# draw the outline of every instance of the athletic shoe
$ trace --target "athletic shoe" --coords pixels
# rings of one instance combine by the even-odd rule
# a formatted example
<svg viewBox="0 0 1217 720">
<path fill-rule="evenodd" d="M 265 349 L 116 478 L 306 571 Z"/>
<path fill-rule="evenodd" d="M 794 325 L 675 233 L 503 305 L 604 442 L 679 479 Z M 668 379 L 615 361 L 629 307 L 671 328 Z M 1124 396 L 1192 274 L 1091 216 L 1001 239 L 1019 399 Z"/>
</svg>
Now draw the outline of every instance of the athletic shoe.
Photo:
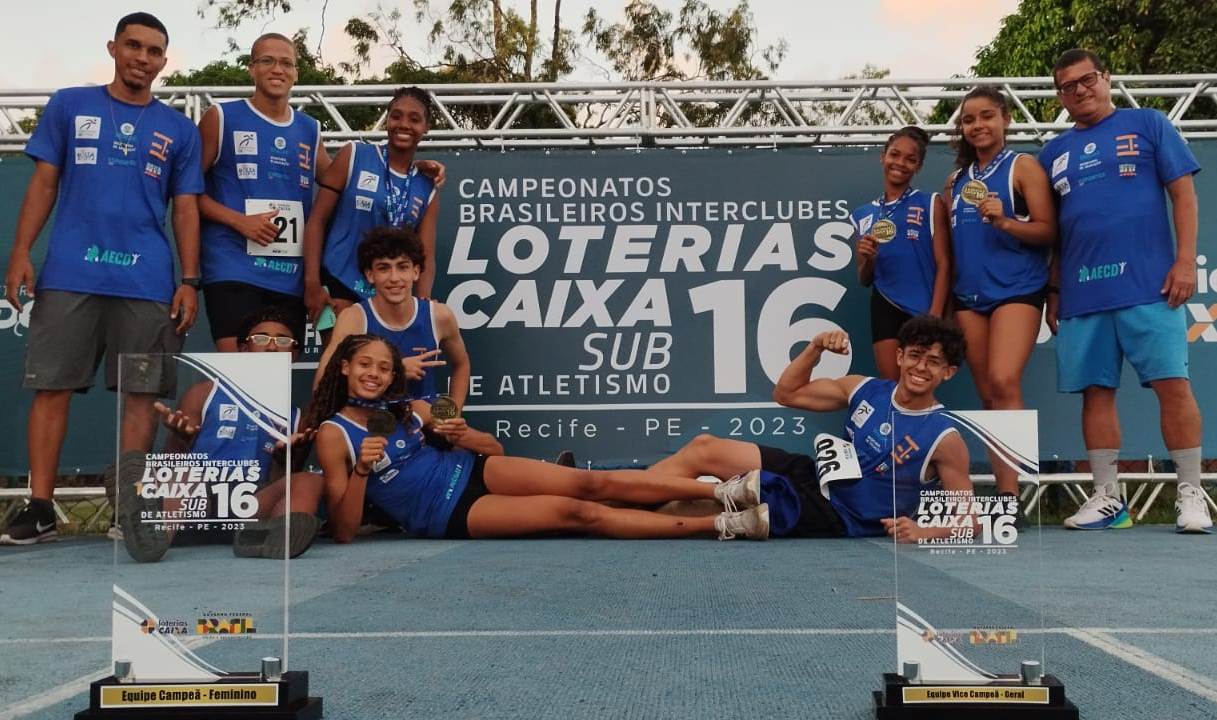
<svg viewBox="0 0 1217 720">
<path fill-rule="evenodd" d="M 1212 522 L 1204 491 L 1190 483 L 1178 483 L 1177 498 L 1175 505 L 1177 515 L 1176 526 L 1176 533 L 1197 533 L 1206 534 L 1211 533 Z"/>
<path fill-rule="evenodd" d="M 233 554 L 239 557 L 249 557 L 273 559 L 282 559 L 284 555 L 285 529 L 285 516 L 278 516 L 264 521 L 254 523 L 253 527 L 237 531 L 234 537 Z M 321 521 L 311 513 L 293 512 L 290 516 L 290 538 L 286 540 L 291 558 L 296 558 L 302 554 L 310 547 L 317 536 Z"/>
<path fill-rule="evenodd" d="M 767 504 L 760 505 L 738 512 L 725 512 L 718 515 L 715 519 L 715 529 L 719 532 L 718 539 L 723 540 L 731 540 L 741 534 L 749 539 L 766 540 L 769 536 L 769 509 Z"/>
<path fill-rule="evenodd" d="M 714 491 L 715 496 L 723 505 L 728 512 L 754 507 L 761 504 L 760 487 L 760 470 L 754 470 L 735 476 L 728 480 L 715 486 Z"/>
<path fill-rule="evenodd" d="M 576 459 L 572 450 L 562 450 L 555 458 L 553 462 L 557 465 L 572 468 L 576 466 Z"/>
<path fill-rule="evenodd" d="M 116 473 L 117 503 L 116 513 L 117 523 L 125 547 L 130 557 L 137 562 L 157 562 L 165 555 L 171 543 L 171 534 L 163 525 L 158 529 L 156 524 L 143 522 L 146 512 L 151 517 L 156 517 L 156 512 L 161 510 L 161 501 L 156 498 L 143 498 L 139 491 L 139 484 L 142 480 L 145 464 L 145 455 L 137 450 L 124 453 L 120 460 L 120 472 Z M 114 472 L 108 468 L 106 472 Z"/>
<path fill-rule="evenodd" d="M 9 545 L 28 545 L 55 540 L 58 535 L 56 527 L 56 517 L 54 507 L 51 501 L 39 499 L 29 499 L 24 507 L 14 518 L 0 538 L 0 544 Z"/>
<path fill-rule="evenodd" d="M 1069 529 L 1084 530 L 1121 529 L 1132 527 L 1133 523 L 1130 516 L 1127 505 L 1120 498 L 1107 495 L 1102 492 L 1095 492 L 1082 506 L 1078 512 L 1064 520 L 1064 526 Z"/>
</svg>

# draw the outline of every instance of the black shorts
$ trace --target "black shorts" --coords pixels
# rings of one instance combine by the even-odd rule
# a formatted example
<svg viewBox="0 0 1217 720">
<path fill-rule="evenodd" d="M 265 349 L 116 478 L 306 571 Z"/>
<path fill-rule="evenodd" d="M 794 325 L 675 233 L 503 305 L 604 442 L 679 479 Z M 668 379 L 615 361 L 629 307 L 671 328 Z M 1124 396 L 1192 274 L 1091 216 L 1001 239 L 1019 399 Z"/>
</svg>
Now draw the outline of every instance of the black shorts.
<svg viewBox="0 0 1217 720">
<path fill-rule="evenodd" d="M 959 305 L 959 309 L 975 312 L 989 317 L 996 309 L 1006 305 L 1015 304 L 1024 304 L 1034 307 L 1038 310 L 1042 310 L 1045 304 L 1047 295 L 1047 285 L 1039 290 L 1032 293 L 1010 297 L 1001 300 L 991 309 L 982 311 L 969 307 L 957 298 L 956 299 Z"/>
<path fill-rule="evenodd" d="M 483 479 L 486 456 L 477 454 L 465 489 L 454 507 L 445 531 L 444 537 L 448 539 L 469 539 L 467 520 L 470 509 L 477 500 L 489 493 Z"/>
<path fill-rule="evenodd" d="M 331 298 L 348 301 L 354 304 L 360 302 L 362 298 L 345 284 L 327 271 L 324 266 L 320 269 L 321 281 L 322 285 L 327 289 Z"/>
<path fill-rule="evenodd" d="M 800 499 L 800 517 L 789 537 L 846 537 L 846 529 L 841 519 L 829 501 L 821 494 L 813 460 L 807 455 L 790 453 L 780 449 L 757 444 L 761 458 L 761 470 L 785 476 L 789 479 Z"/>
<path fill-rule="evenodd" d="M 913 317 L 893 304 L 875 288 L 872 293 L 870 304 L 870 315 L 872 342 L 876 343 L 886 340 L 898 339 L 900 327 Z"/>
<path fill-rule="evenodd" d="M 292 319 L 291 329 L 299 346 L 303 346 L 307 311 L 302 299 L 295 296 L 276 292 L 246 283 L 234 281 L 222 281 L 207 284 L 203 287 L 205 304 L 213 341 L 223 338 L 237 338 L 244 320 L 252 313 L 266 307 L 278 307 Z"/>
</svg>

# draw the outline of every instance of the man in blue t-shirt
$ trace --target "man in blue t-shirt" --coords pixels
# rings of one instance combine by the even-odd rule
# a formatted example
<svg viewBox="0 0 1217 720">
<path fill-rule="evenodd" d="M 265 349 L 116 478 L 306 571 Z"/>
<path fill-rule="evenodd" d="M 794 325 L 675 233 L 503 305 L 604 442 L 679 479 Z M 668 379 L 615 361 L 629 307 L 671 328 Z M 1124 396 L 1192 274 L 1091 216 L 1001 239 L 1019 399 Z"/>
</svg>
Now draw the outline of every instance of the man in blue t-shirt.
<svg viewBox="0 0 1217 720">
<path fill-rule="evenodd" d="M 107 387 L 116 388 L 120 353 L 173 353 L 180 350 L 183 337 L 195 320 L 199 279 L 199 226 L 197 196 L 203 190 L 197 129 L 187 117 L 152 97 L 151 85 L 166 63 L 167 32 L 160 20 L 145 12 L 122 17 L 107 47 L 115 66 L 113 81 L 105 86 L 67 88 L 54 93 L 25 151 L 36 163 L 20 213 L 5 281 L 8 300 L 16 306 L 19 287 L 34 296 L 35 276 L 30 250 L 54 207 L 56 212 L 32 310 L 23 386 L 35 391 L 27 426 L 32 499 L 0 537 L 0 544 L 33 544 L 56 536 L 55 515 L 51 502 L 72 392 L 88 390 L 104 355 Z M 147 451 L 156 433 L 155 397 L 173 385 L 172 369 L 144 361 L 132 373 L 124 369 L 121 451 Z M 182 276 L 175 282 L 173 251 L 164 227 L 169 203 Z"/>
<path fill-rule="evenodd" d="M 1209 533 L 1212 523 L 1200 483 L 1201 415 L 1188 378 L 1188 345 L 1184 304 L 1196 290 L 1197 197 L 1192 177 L 1201 168 L 1178 132 L 1161 112 L 1149 109 L 1116 109 L 1111 102 L 1110 74 L 1101 59 L 1088 50 L 1075 49 L 1064 52 L 1053 68 L 1058 97 L 1075 122 L 1074 127 L 1049 142 L 1038 156 L 1052 183 L 1059 214 L 1060 247 L 1053 264 L 1053 279 L 1047 308 L 1048 326 L 1057 332 L 1058 390 L 1083 393 L 1082 427 L 1095 485 L 1094 494 L 1064 525 L 1075 530 L 1131 527 L 1127 505 L 1118 495 L 1116 466 L 1121 438 L 1115 399 L 1124 358 L 1128 359 L 1143 386 L 1152 387 L 1159 400 L 1163 438 L 1177 469 L 1178 487 L 1176 531 L 1183 533 Z"/>
</svg>

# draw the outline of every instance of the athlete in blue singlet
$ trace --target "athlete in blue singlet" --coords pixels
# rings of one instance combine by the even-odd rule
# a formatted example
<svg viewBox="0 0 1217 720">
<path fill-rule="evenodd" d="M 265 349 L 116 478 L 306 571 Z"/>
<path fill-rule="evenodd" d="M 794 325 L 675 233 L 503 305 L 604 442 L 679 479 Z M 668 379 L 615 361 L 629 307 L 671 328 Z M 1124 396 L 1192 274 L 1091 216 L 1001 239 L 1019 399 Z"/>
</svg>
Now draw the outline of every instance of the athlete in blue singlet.
<svg viewBox="0 0 1217 720">
<path fill-rule="evenodd" d="M 356 248 L 368 230 L 379 226 L 408 227 L 419 232 L 427 257 L 435 258 L 435 232 L 438 215 L 438 190 L 443 182 L 443 167 L 434 161 L 414 161 L 418 145 L 430 127 L 431 117 L 430 97 L 422 90 L 412 87 L 397 90 L 386 109 L 385 125 L 389 141 L 382 145 L 352 142 L 340 150 L 329 170 L 318 178 L 319 193 L 305 229 L 305 301 L 315 322 L 328 304 L 337 313 L 374 293 L 356 263 Z M 434 264 L 419 278 L 418 295 L 426 297 L 431 295 L 435 272 Z"/>
<path fill-rule="evenodd" d="M 891 535 L 906 543 L 933 536 L 934 531 L 920 529 L 913 520 L 922 488 L 971 491 L 967 447 L 949 416 L 933 396 L 938 386 L 954 375 L 965 354 L 962 333 L 948 321 L 921 315 L 905 323 L 900 330 L 898 358 L 901 379 L 894 381 L 851 375 L 835 379 L 807 380 L 823 352 L 848 353 L 850 340 L 842 330 L 820 333 L 786 368 L 775 387 L 774 398 L 784 406 L 817 412 L 847 411 L 843 440 L 855 446 L 862 477 L 828 482 L 826 500 L 812 457 L 752 443 L 700 435 L 672 456 L 650 467 L 666 474 L 727 477 L 760 469 L 789 478 L 799 496 L 800 514 L 791 536 L 826 537 Z"/>
<path fill-rule="evenodd" d="M 54 209 L 55 215 L 31 313 L 23 384 L 35 392 L 26 425 L 31 499 L 0 536 L 0 544 L 31 544 L 56 537 L 56 516 L 51 502 L 73 393 L 89 389 L 104 356 L 107 388 L 117 387 L 120 353 L 176 353 L 196 316 L 199 248 L 197 196 L 203 189 L 197 129 L 185 115 L 154 98 L 150 87 L 166 63 L 168 33 L 160 20 L 145 12 L 122 17 L 107 48 L 114 61 L 114 77 L 108 85 L 61 89 L 50 98 L 25 151 L 35 163 L 17 224 L 5 282 L 7 299 L 15 307 L 22 308 L 21 287 L 29 299 L 35 296 L 35 275 L 30 250 Z M 161 366 L 137 377 L 125 376 L 121 451 L 147 451 L 157 431 L 153 399 L 173 385 L 172 370 Z M 181 273 L 181 285 L 175 279 L 174 252 L 165 228 L 170 216 Z"/>
<path fill-rule="evenodd" d="M 1021 378 L 1040 329 L 1045 295 L 1048 290 L 1049 249 L 1056 237 L 1055 213 L 1045 173 L 1031 156 L 1015 153 L 1005 147 L 1005 132 L 1011 120 L 1005 96 L 994 86 L 978 86 L 965 95 L 957 121 L 957 170 L 949 177 L 944 193 L 950 210 L 951 260 L 954 271 L 953 290 L 957 311 L 955 317 L 967 341 L 967 361 L 985 409 L 1023 409 Z M 1018 494 L 1017 472 L 990 454 L 999 493 Z"/>
<path fill-rule="evenodd" d="M 1161 112 L 1148 109 L 1116 109 L 1111 102 L 1110 75 L 1100 58 L 1090 51 L 1075 48 L 1064 53 L 1053 68 L 1057 95 L 1076 125 L 1048 143 L 1039 159 L 1052 184 L 1060 211 L 1060 294 L 1057 350 L 1059 391 L 1083 393 L 1082 427 L 1096 490 L 1079 511 L 1064 522 L 1067 527 L 1078 529 L 1120 528 L 1132 525 L 1127 506 L 1118 493 L 1116 467 L 1121 437 L 1115 398 L 1124 358 L 1128 358 L 1143 385 L 1151 387 L 1159 400 L 1163 438 L 1175 465 L 1178 479 L 1177 532 L 1208 533 L 1213 525 L 1201 483 L 1201 414 L 1188 378 L 1188 332 L 1184 304 L 1196 290 L 1197 196 L 1192 176 L 1201 168 L 1180 135 Z M 1049 324 L 1056 331 L 1057 303 L 1049 302 Z"/>
<path fill-rule="evenodd" d="M 687 477 L 671 477 L 651 470 L 591 471 L 502 455 L 502 448 L 491 435 L 470 429 L 462 418 L 434 422 L 423 414 L 414 415 L 405 399 L 405 380 L 399 352 L 380 337 L 352 334 L 339 343 L 326 366 L 304 423 L 320 423 L 315 443 L 324 475 L 328 517 L 336 540 L 347 543 L 355 537 L 366 497 L 409 531 L 425 537 L 474 538 L 522 537 L 556 533 L 578 533 L 620 538 L 671 538 L 718 534 L 721 540 L 741 536 L 762 540 L 768 536 L 768 507 L 761 503 L 759 482 L 743 478 L 715 486 Z M 731 510 L 702 518 L 682 518 L 644 510 L 609 507 L 598 501 L 648 504 L 697 499 L 718 500 Z M 426 433 L 432 430 L 453 447 L 440 450 Z M 387 412 L 393 429 L 379 427 Z"/>
<path fill-rule="evenodd" d="M 325 366 L 337 345 L 348 335 L 369 334 L 380 336 L 392 343 L 404 358 L 408 397 L 429 405 L 438 391 L 445 391 L 459 407 L 464 407 L 470 375 L 470 362 L 455 316 L 447 306 L 439 302 L 413 296 L 412 290 L 426 264 L 422 243 L 415 232 L 407 228 L 378 227 L 367 233 L 358 250 L 359 265 L 367 281 L 376 291 L 375 295 L 345 309 L 339 316 L 319 363 L 315 383 L 320 381 Z M 448 364 L 450 375 L 449 387 L 445 390 L 436 383 L 435 369 Z M 437 359 L 442 351 L 447 360 Z"/>
<path fill-rule="evenodd" d="M 238 342 L 237 325 L 249 311 L 268 305 L 280 306 L 293 318 L 296 337 L 303 337 L 305 318 L 302 263 L 304 226 L 312 205 L 315 177 L 325 172 L 331 161 L 321 143 L 318 121 L 292 109 L 288 101 L 297 76 L 297 56 L 291 39 L 276 33 L 266 33 L 253 42 L 248 68 L 255 87 L 253 97 L 212 105 L 199 122 L 207 191 L 201 198 L 203 283 L 213 341 L 219 351 L 234 352 Z"/>
<path fill-rule="evenodd" d="M 908 126 L 891 135 L 884 146 L 880 159 L 884 177 L 884 191 L 880 197 L 853 210 L 849 216 L 855 232 L 859 281 L 865 286 L 873 286 L 870 307 L 872 343 L 879 377 L 890 379 L 898 378 L 896 359 L 898 330 L 905 322 L 916 315 L 942 316 L 947 300 L 949 285 L 946 214 L 938 194 L 925 194 L 911 185 L 912 178 L 922 166 L 929 137 L 920 127 Z"/>
</svg>

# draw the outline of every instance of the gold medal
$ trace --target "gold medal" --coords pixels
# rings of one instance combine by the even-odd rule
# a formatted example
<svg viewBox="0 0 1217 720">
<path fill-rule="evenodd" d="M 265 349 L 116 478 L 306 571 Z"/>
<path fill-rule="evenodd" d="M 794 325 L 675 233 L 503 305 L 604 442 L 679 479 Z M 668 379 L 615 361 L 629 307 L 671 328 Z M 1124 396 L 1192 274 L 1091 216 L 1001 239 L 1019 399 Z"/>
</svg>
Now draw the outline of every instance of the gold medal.
<svg viewBox="0 0 1217 720">
<path fill-rule="evenodd" d="M 393 413 L 386 409 L 374 409 L 369 413 L 367 421 L 367 430 L 370 435 L 387 437 L 395 431 L 397 424 L 397 420 Z"/>
<path fill-rule="evenodd" d="M 458 407 L 454 400 L 448 395 L 442 394 L 435 398 L 431 405 L 431 415 L 433 419 L 442 421 L 453 419 L 459 416 L 460 412 Z"/>
<path fill-rule="evenodd" d="M 884 219 L 875 223 L 872 228 L 871 233 L 877 242 L 883 244 L 891 241 L 897 235 L 897 227 L 895 223 L 890 220 Z"/>
<path fill-rule="evenodd" d="M 960 197 L 964 202 L 974 206 L 979 206 L 988 196 L 989 191 L 986 185 L 983 181 L 975 179 L 971 179 L 962 186 L 960 193 Z"/>
</svg>

